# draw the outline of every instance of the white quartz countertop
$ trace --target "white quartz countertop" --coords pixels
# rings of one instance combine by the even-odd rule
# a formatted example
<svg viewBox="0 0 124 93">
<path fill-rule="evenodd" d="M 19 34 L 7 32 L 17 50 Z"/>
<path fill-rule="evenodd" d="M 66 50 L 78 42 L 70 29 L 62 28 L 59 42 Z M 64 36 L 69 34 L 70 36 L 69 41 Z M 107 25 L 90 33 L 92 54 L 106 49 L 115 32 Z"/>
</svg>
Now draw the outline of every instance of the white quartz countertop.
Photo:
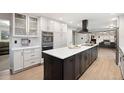
<svg viewBox="0 0 124 93">
<path fill-rule="evenodd" d="M 64 59 L 74 55 L 81 52 L 91 48 L 95 46 L 97 46 L 97 43 L 96 45 L 90 46 L 81 46 L 81 48 L 70 49 L 67 47 L 60 48 L 49 50 L 43 51 L 43 53 L 56 57 L 62 59 Z"/>
<path fill-rule="evenodd" d="M 11 49 L 14 50 L 18 50 L 27 49 L 36 48 L 40 48 L 40 46 L 26 46 L 24 47 L 15 47 Z"/>
</svg>

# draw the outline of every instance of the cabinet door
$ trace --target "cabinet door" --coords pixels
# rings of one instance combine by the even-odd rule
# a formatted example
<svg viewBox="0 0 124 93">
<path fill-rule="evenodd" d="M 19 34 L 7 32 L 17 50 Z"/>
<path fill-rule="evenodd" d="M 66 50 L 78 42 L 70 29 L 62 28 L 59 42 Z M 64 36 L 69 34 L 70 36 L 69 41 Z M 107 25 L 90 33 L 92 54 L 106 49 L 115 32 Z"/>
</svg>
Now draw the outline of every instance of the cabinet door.
<svg viewBox="0 0 124 93">
<path fill-rule="evenodd" d="M 62 46 L 62 47 L 66 47 L 67 45 L 67 32 L 63 32 L 61 33 L 62 35 L 61 34 L 62 38 L 61 40 L 63 41 L 61 41 L 62 43 L 61 42 Z"/>
<path fill-rule="evenodd" d="M 55 29 L 54 36 L 54 48 L 66 47 L 67 45 L 67 29 L 63 30 L 63 25 L 59 23 L 56 22 L 55 24 L 56 24 L 55 28 L 56 27 Z"/>
<path fill-rule="evenodd" d="M 48 31 L 53 32 L 55 31 L 55 21 L 51 20 L 48 20 L 48 28 L 47 26 Z"/>
<path fill-rule="evenodd" d="M 63 72 L 64 76 L 64 80 L 74 80 L 75 78 L 75 65 L 74 67 L 75 63 L 75 56 L 71 56 L 73 57 L 70 57 L 64 60 L 64 66 L 63 70 L 64 68 L 64 74 Z"/>
<path fill-rule="evenodd" d="M 95 61 L 96 57 L 97 53 L 96 55 L 97 51 L 96 53 L 96 47 L 93 47 L 92 50 L 92 62 Z"/>
<path fill-rule="evenodd" d="M 59 22 L 54 22 L 54 25 L 55 29 L 54 27 L 55 32 L 60 32 L 61 30 L 61 26 Z"/>
<path fill-rule="evenodd" d="M 77 54 L 75 56 L 75 79 L 78 79 L 81 73 L 81 53 Z"/>
<path fill-rule="evenodd" d="M 41 24 L 40 23 L 41 27 L 42 32 L 43 31 L 47 31 L 47 27 L 48 23 L 47 22 L 47 18 L 42 17 L 40 18 Z"/>
<path fill-rule="evenodd" d="M 85 72 L 84 71 L 86 70 L 86 63 L 85 54 L 86 56 L 85 51 L 81 53 L 81 74 Z"/>
<path fill-rule="evenodd" d="M 15 13 L 16 14 L 13 14 L 14 25 L 13 23 L 14 32 L 13 35 L 18 36 L 23 36 L 27 34 L 26 29 L 27 31 L 27 19 L 26 15 L 19 14 Z"/>
<path fill-rule="evenodd" d="M 37 36 L 38 34 L 38 18 L 30 17 L 29 18 L 28 24 L 29 26 L 28 25 L 29 29 L 28 27 L 29 33 L 28 31 L 29 35 L 33 35 Z"/>
<path fill-rule="evenodd" d="M 95 49 L 95 60 L 98 56 L 98 46 L 96 46 Z"/>
<path fill-rule="evenodd" d="M 44 79 L 47 80 L 62 80 L 63 78 L 63 72 L 62 65 L 63 67 L 62 63 L 63 65 L 63 60 L 58 59 L 58 58 L 45 54 L 43 54 L 44 56 Z"/>
<path fill-rule="evenodd" d="M 91 49 L 89 49 L 88 52 L 88 61 L 90 67 L 91 64 Z"/>
<path fill-rule="evenodd" d="M 13 67 L 14 71 L 16 71 L 22 69 L 23 69 L 23 50 L 17 50 L 19 51 L 14 51 L 14 65 L 13 63 L 14 67 L 14 69 Z"/>
<path fill-rule="evenodd" d="M 62 47 L 61 42 L 62 44 L 61 39 L 61 33 L 59 32 L 54 32 L 54 37 L 53 44 L 54 48 L 58 48 Z"/>
<path fill-rule="evenodd" d="M 62 40 L 61 38 L 62 42 L 62 46 L 65 47 L 67 46 L 67 25 L 65 24 L 61 24 L 61 36 Z"/>
<path fill-rule="evenodd" d="M 67 32 L 67 24 L 61 24 L 61 28 L 62 32 Z"/>
<path fill-rule="evenodd" d="M 85 71 L 87 69 L 88 65 L 88 61 L 87 54 L 87 50 L 86 50 L 84 55 L 85 67 Z"/>
</svg>

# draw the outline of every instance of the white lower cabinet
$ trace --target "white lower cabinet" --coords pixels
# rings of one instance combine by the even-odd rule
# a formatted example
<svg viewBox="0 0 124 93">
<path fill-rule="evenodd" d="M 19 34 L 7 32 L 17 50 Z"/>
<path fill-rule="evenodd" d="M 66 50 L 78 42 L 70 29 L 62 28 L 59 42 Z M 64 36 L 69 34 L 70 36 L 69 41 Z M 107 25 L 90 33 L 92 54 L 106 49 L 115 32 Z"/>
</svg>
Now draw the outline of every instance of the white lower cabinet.
<svg viewBox="0 0 124 93">
<path fill-rule="evenodd" d="M 25 61 L 24 64 L 24 68 L 26 68 L 37 64 L 41 62 L 38 62 L 41 60 L 33 59 L 31 60 Z"/>
<path fill-rule="evenodd" d="M 12 69 L 13 73 L 14 73 L 20 70 L 23 70 L 25 68 L 30 67 L 37 64 L 41 63 L 41 57 L 40 48 L 32 48 L 34 49 L 29 49 L 15 50 L 13 53 L 13 60 L 14 58 L 13 63 L 13 69 L 12 67 L 13 71 Z"/>
<path fill-rule="evenodd" d="M 27 49 L 29 50 L 24 50 L 24 68 L 26 68 L 33 65 L 40 63 L 40 49 Z"/>
<path fill-rule="evenodd" d="M 23 69 L 23 50 L 17 50 L 13 52 L 13 71 L 15 71 Z"/>
</svg>

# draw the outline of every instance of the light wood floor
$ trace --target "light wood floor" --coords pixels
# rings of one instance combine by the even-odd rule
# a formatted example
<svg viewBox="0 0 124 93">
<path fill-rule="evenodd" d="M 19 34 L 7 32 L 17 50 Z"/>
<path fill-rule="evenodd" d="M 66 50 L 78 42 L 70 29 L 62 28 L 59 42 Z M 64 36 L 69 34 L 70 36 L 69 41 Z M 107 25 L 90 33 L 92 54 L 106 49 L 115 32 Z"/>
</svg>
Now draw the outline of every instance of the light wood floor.
<svg viewBox="0 0 124 93">
<path fill-rule="evenodd" d="M 115 54 L 115 50 L 111 49 L 106 49 L 102 48 L 98 50 L 100 51 L 99 52 L 97 60 L 91 65 L 85 73 L 81 76 L 80 80 L 121 80 L 122 78 L 121 72 L 119 67 L 116 65 L 115 60 L 116 60 L 115 57 L 116 59 Z"/>
<path fill-rule="evenodd" d="M 80 80 L 121 80 L 122 78 L 121 74 L 120 69 L 115 63 L 115 51 L 110 49 L 105 49 L 101 48 L 103 49 L 99 49 L 99 54 L 97 59 L 88 69 L 81 77 Z M 39 66 L 33 68 L 19 73 L 14 75 L 10 75 L 9 71 L 8 70 L 1 72 L 0 73 L 0 79 L 3 80 L 42 80 L 43 78 L 43 65 Z"/>
</svg>

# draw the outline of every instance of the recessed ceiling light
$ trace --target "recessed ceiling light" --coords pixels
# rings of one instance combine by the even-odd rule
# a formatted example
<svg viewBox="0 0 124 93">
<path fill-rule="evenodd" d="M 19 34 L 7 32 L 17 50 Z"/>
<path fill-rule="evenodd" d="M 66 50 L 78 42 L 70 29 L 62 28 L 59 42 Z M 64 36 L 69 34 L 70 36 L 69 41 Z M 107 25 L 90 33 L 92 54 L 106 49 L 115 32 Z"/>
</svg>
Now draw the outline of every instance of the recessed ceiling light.
<svg viewBox="0 0 124 93">
<path fill-rule="evenodd" d="M 116 13 L 110 13 L 110 15 L 116 15 Z"/>
<path fill-rule="evenodd" d="M 66 24 L 61 24 L 64 26 Z"/>
<path fill-rule="evenodd" d="M 51 21 L 49 22 L 53 24 L 54 22 L 55 21 Z"/>
<path fill-rule="evenodd" d="M 58 19 L 62 21 L 64 19 L 61 17 Z"/>
<path fill-rule="evenodd" d="M 70 21 L 69 23 L 72 24 L 74 22 Z"/>
<path fill-rule="evenodd" d="M 112 18 L 112 21 L 114 21 L 118 19 L 115 17 L 116 18 Z"/>
<path fill-rule="evenodd" d="M 81 24 L 77 24 L 78 28 L 80 25 Z"/>
</svg>

